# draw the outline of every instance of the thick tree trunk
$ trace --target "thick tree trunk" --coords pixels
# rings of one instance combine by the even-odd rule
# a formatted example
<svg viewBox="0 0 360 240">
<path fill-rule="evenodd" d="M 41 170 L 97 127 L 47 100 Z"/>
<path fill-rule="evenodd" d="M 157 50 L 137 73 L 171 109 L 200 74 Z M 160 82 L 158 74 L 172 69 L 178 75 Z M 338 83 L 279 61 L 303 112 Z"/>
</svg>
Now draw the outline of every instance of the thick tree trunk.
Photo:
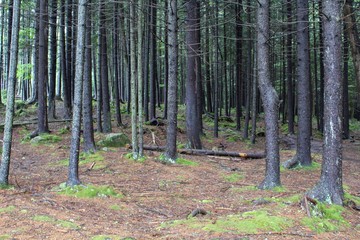
<svg viewBox="0 0 360 240">
<path fill-rule="evenodd" d="M 167 115 L 168 119 L 167 132 L 166 151 L 165 156 L 169 162 L 174 162 L 177 157 L 177 148 L 176 144 L 177 134 L 177 86 L 178 64 L 178 51 L 177 28 L 177 0 L 168 0 L 168 31 L 167 33 L 169 46 L 168 44 L 169 51 L 168 58 L 169 56 L 168 85 L 168 95 L 167 99 L 168 103 L 168 111 Z"/>
<path fill-rule="evenodd" d="M 294 100 L 294 92 L 293 87 L 294 89 L 293 78 L 293 70 L 294 66 L 293 61 L 293 53 L 292 48 L 293 50 L 292 37 L 292 24 L 293 20 L 292 11 L 292 0 L 287 0 L 287 24 L 286 51 L 286 55 L 287 61 L 286 68 L 287 90 L 287 112 L 288 128 L 289 134 L 294 134 L 294 105 L 295 107 Z"/>
<path fill-rule="evenodd" d="M 186 2 L 186 10 L 187 14 L 186 25 L 186 34 L 187 56 L 187 65 L 186 94 L 186 117 L 187 135 L 191 148 L 200 149 L 202 146 L 200 138 L 200 132 L 201 130 L 199 120 L 197 105 L 197 97 L 198 91 L 196 81 L 196 58 L 198 54 L 199 44 L 196 38 L 196 32 L 198 27 L 196 18 L 197 16 L 197 0 L 190 0 Z"/>
<path fill-rule="evenodd" d="M 113 15 L 114 21 L 114 35 L 113 39 L 114 45 L 114 58 L 113 56 L 114 62 L 114 77 L 115 77 L 114 82 L 114 86 L 115 100 L 114 98 L 115 104 L 115 113 L 117 125 L 120 126 L 122 125 L 121 111 L 120 108 L 120 83 L 119 58 L 120 60 L 119 51 L 119 16 L 118 6 L 119 4 L 115 2 L 114 5 L 114 17 Z"/>
<path fill-rule="evenodd" d="M 323 29 L 324 39 L 323 37 L 325 51 L 324 52 L 324 70 L 325 76 L 324 81 L 325 85 L 324 106 L 324 133 L 323 156 L 321 175 L 319 183 L 311 190 L 306 194 L 311 197 L 331 204 L 336 204 L 343 205 L 342 170 L 342 88 L 341 63 L 338 59 L 341 59 L 341 28 L 342 30 L 340 2 L 331 0 L 323 0 Z"/>
<path fill-rule="evenodd" d="M 157 44 L 156 37 L 157 31 L 156 27 L 157 17 L 157 0 L 151 0 L 151 22 L 150 43 L 150 67 L 149 90 L 150 94 L 149 105 L 149 120 L 152 120 L 156 118 L 156 94 L 157 72 L 157 60 L 158 62 L 157 55 Z"/>
<path fill-rule="evenodd" d="M 72 131 L 71 136 L 70 155 L 67 184 L 68 186 L 72 186 L 80 184 L 78 173 L 79 154 L 80 144 L 81 117 L 82 105 L 83 84 L 84 64 L 84 52 L 85 32 L 86 4 L 87 0 L 79 0 L 78 9 L 77 32 L 76 54 L 75 57 L 76 61 L 74 85 L 74 101 L 73 112 Z"/>
<path fill-rule="evenodd" d="M 2 156 L 0 164 L 0 184 L 8 185 L 10 162 L 12 140 L 13 119 L 14 115 L 15 96 L 16 78 L 17 60 L 18 52 L 18 40 L 19 32 L 20 10 L 20 0 L 14 0 L 12 20 L 11 45 L 10 43 L 9 69 L 7 91 L 7 100 L 5 118 L 5 126 L 4 130 L 3 141 Z"/>
<path fill-rule="evenodd" d="M 260 189 L 270 189 L 280 185 L 279 147 L 278 111 L 279 102 L 277 94 L 271 82 L 270 75 L 269 45 L 268 44 L 270 34 L 269 11 L 270 7 L 269 0 L 258 0 L 257 19 L 257 57 L 258 67 L 259 85 L 265 113 L 266 141 L 266 168 L 265 179 L 259 186 Z"/>
</svg>

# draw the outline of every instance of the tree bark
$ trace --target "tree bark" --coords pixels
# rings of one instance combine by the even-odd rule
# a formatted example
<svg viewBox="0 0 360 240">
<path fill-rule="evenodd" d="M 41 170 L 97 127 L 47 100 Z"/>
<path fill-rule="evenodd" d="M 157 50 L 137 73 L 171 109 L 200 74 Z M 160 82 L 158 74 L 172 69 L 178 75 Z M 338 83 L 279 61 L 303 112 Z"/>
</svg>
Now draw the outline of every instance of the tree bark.
<svg viewBox="0 0 360 240">
<path fill-rule="evenodd" d="M 38 85 L 38 114 L 37 112 L 38 120 L 38 134 L 49 132 L 47 114 L 47 93 L 48 71 L 48 8 L 47 1 L 43 0 L 40 0 L 40 9 L 39 32 L 39 67 L 38 72 L 39 76 Z"/>
<path fill-rule="evenodd" d="M 57 46 L 57 0 L 51 0 L 50 3 L 50 55 L 49 76 L 49 99 L 48 114 L 49 118 L 54 119 L 56 118 L 55 99 L 56 78 Z"/>
<path fill-rule="evenodd" d="M 76 55 L 76 61 L 74 85 L 74 98 L 73 115 L 72 128 L 70 150 L 70 158 L 69 163 L 67 185 L 72 186 L 78 185 L 81 183 L 79 178 L 78 171 L 79 156 L 80 142 L 81 118 L 82 104 L 83 84 L 84 64 L 84 53 L 85 31 L 86 7 L 87 0 L 79 0 L 78 9 L 77 32 Z"/>
<path fill-rule="evenodd" d="M 342 170 L 342 89 L 341 62 L 338 60 L 341 59 L 341 28 L 342 30 L 340 2 L 331 0 L 323 0 L 323 17 L 324 67 L 324 85 L 325 89 L 324 102 L 324 127 L 323 160 L 320 180 L 316 186 L 306 194 L 310 197 L 331 204 L 343 205 Z"/>
<path fill-rule="evenodd" d="M 259 86 L 265 114 L 266 140 L 266 169 L 265 178 L 259 186 L 260 189 L 270 189 L 280 185 L 280 170 L 279 161 L 280 157 L 279 155 L 278 110 L 279 102 L 277 94 L 271 82 L 270 75 L 269 47 L 268 43 L 270 36 L 270 32 L 269 11 L 270 7 L 269 0 L 258 0 L 257 19 L 257 58 L 258 66 Z"/>
<path fill-rule="evenodd" d="M 186 93 L 186 115 L 187 137 L 191 147 L 192 148 L 200 149 L 202 146 L 200 138 L 200 133 L 201 129 L 200 126 L 197 106 L 198 106 L 197 100 L 197 96 L 198 92 L 196 81 L 196 58 L 198 54 L 199 44 L 196 38 L 197 24 L 197 0 L 190 0 L 186 2 L 186 10 L 187 14 L 186 21 L 186 34 L 187 56 L 187 64 Z"/>
<path fill-rule="evenodd" d="M 85 41 L 85 51 L 84 56 L 85 60 L 84 65 L 83 90 L 83 131 L 84 145 L 83 147 L 85 152 L 95 152 L 96 148 L 94 137 L 93 117 L 92 98 L 92 63 L 91 30 L 91 15 L 89 15 L 86 20 Z"/>
<path fill-rule="evenodd" d="M 166 149 L 165 156 L 168 161 L 174 162 L 177 157 L 177 148 L 176 144 L 177 134 L 177 87 L 178 65 L 178 50 L 177 27 L 177 0 L 168 0 L 168 33 L 167 31 L 168 39 L 168 61 L 169 65 L 168 76 L 168 95 L 167 99 L 168 103 L 168 111 L 167 115 L 168 119 L 167 132 Z"/>
<path fill-rule="evenodd" d="M 16 80 L 16 71 L 17 67 L 18 47 L 19 28 L 20 14 L 20 0 L 14 0 L 13 11 L 12 17 L 11 38 L 9 62 L 9 69 L 7 91 L 7 101 L 5 117 L 5 126 L 4 130 L 3 141 L 2 156 L 0 164 L 0 184 L 8 185 L 11 152 L 12 142 L 13 116 L 14 117 L 15 94 Z"/>
</svg>

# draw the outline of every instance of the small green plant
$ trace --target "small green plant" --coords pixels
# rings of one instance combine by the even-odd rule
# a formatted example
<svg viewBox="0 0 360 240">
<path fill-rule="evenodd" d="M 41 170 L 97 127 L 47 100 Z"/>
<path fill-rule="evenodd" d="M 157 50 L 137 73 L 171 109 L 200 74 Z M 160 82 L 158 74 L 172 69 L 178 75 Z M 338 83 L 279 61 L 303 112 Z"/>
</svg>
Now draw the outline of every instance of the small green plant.
<svg viewBox="0 0 360 240">
<path fill-rule="evenodd" d="M 68 126 L 64 126 L 66 127 L 61 128 L 58 130 L 59 134 L 63 134 L 61 135 L 66 134 L 70 132 L 70 128 Z"/>
<path fill-rule="evenodd" d="M 15 206 L 7 206 L 9 207 L 1 208 L 0 209 L 0 214 L 5 213 L 13 212 L 16 208 Z"/>
<path fill-rule="evenodd" d="M 312 217 L 307 217 L 303 218 L 301 222 L 312 230 L 318 233 L 325 232 L 337 231 L 343 228 L 350 226 L 350 224 L 343 218 L 342 214 L 344 211 L 344 207 L 337 205 L 327 205 L 323 203 L 319 203 L 314 206 L 311 210 Z"/>
<path fill-rule="evenodd" d="M 4 240 L 11 239 L 11 236 L 7 234 L 3 235 L 0 235 L 0 240 Z"/>
<path fill-rule="evenodd" d="M 111 205 L 109 208 L 112 210 L 118 211 L 122 209 L 122 207 L 118 205 L 114 204 L 115 205 Z"/>
<path fill-rule="evenodd" d="M 120 193 L 117 193 L 112 187 L 106 186 L 96 186 L 90 185 L 86 186 L 82 185 L 73 186 L 73 187 L 68 186 L 64 183 L 54 190 L 57 190 L 59 194 L 61 194 L 69 196 L 73 196 L 79 198 L 86 198 L 103 197 L 101 198 L 108 197 L 112 197 L 121 198 L 124 196 Z"/>
<path fill-rule="evenodd" d="M 140 157 L 136 155 L 135 157 L 133 152 L 131 152 L 126 154 L 125 153 L 125 158 L 132 160 L 135 160 L 136 162 L 143 163 L 146 161 L 146 157 L 144 156 Z"/>
<path fill-rule="evenodd" d="M 244 176 L 238 173 L 231 173 L 233 174 L 224 175 L 223 177 L 225 181 L 232 183 L 236 182 L 243 179 L 244 177 Z"/>
</svg>

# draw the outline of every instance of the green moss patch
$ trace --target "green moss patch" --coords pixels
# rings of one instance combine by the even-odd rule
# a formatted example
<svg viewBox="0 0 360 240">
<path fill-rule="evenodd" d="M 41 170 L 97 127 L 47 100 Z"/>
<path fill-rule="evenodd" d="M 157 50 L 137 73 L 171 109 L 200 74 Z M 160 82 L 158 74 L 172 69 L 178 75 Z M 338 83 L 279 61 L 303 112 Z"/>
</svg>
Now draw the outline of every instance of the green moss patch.
<svg viewBox="0 0 360 240">
<path fill-rule="evenodd" d="M 79 198 L 85 198 L 106 197 L 113 197 L 120 198 L 124 196 L 120 193 L 117 193 L 112 187 L 106 186 L 96 186 L 90 185 L 86 186 L 82 185 L 74 186 L 75 187 L 66 186 L 66 184 L 61 184 L 58 188 L 58 192 L 65 195 L 69 196 L 73 196 Z"/>
<path fill-rule="evenodd" d="M 200 164 L 198 163 L 187 159 L 181 158 L 177 158 L 176 161 L 177 164 L 189 166 L 197 166 Z"/>
<path fill-rule="evenodd" d="M 135 238 L 129 237 L 122 238 L 118 236 L 114 235 L 96 235 L 91 238 L 91 240 L 136 240 Z"/>
<path fill-rule="evenodd" d="M 121 210 L 123 208 L 121 206 L 114 204 L 115 205 L 111 205 L 109 208 L 109 209 L 117 211 Z"/>
<path fill-rule="evenodd" d="M 311 209 L 312 217 L 306 217 L 301 220 L 302 224 L 308 227 L 313 231 L 318 233 L 336 231 L 350 226 L 350 224 L 343 218 L 342 214 L 344 211 L 344 207 L 337 205 L 327 205 L 323 203 L 319 203 Z"/>
<path fill-rule="evenodd" d="M 351 201 L 353 201 L 356 205 L 360 205 L 360 197 L 354 196 L 350 194 L 345 192 L 344 195 L 344 197 L 345 203 Z"/>
<path fill-rule="evenodd" d="M 30 140 L 31 143 L 35 145 L 45 144 L 49 144 L 56 143 L 61 141 L 61 137 L 57 136 L 58 135 L 46 134 L 39 134 L 41 135 L 37 136 Z"/>
<path fill-rule="evenodd" d="M 78 225 L 71 221 L 61 220 L 59 220 L 47 215 L 36 215 L 32 218 L 34 221 L 43 222 L 47 222 L 55 225 L 59 227 L 70 229 L 80 229 L 80 227 Z"/>
<path fill-rule="evenodd" d="M 161 227 L 165 228 L 179 226 L 186 226 L 191 228 L 200 229 L 206 231 L 220 233 L 224 233 L 229 232 L 235 234 L 253 234 L 261 232 L 280 232 L 287 228 L 292 226 L 292 221 L 286 218 L 282 217 L 274 216 L 270 215 L 267 211 L 260 210 L 258 211 L 252 211 L 237 215 L 231 215 L 220 217 L 214 222 L 211 220 L 205 220 L 194 218 L 183 220 L 177 220 L 167 223 L 163 224 Z"/>
<path fill-rule="evenodd" d="M 130 144 L 130 140 L 128 136 L 126 134 L 122 133 L 109 133 L 111 134 L 107 134 L 104 139 L 98 142 L 98 145 L 102 147 L 123 147 L 127 144 Z"/>
<path fill-rule="evenodd" d="M 260 190 L 255 186 L 245 186 L 241 187 L 235 187 L 231 188 L 231 191 L 236 192 L 242 192 L 251 191 L 255 191 Z"/>
<path fill-rule="evenodd" d="M 244 177 L 244 176 L 238 173 L 231 173 L 233 174 L 223 175 L 223 178 L 225 181 L 233 183 L 243 179 Z"/>
<path fill-rule="evenodd" d="M 0 209 L 0 214 L 5 213 L 13 212 L 16 208 L 15 206 L 7 206 L 9 207 L 1 208 Z"/>
</svg>

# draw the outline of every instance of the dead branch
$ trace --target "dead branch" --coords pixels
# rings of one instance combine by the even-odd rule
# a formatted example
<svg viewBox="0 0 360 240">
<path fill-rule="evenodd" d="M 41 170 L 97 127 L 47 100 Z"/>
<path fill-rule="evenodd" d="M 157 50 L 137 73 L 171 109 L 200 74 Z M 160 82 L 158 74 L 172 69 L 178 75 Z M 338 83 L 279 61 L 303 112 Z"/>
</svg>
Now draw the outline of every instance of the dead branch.
<svg viewBox="0 0 360 240">
<path fill-rule="evenodd" d="M 201 215 L 206 215 L 207 213 L 204 209 L 198 208 L 197 208 L 193 210 L 189 216 L 190 217 L 194 217 L 200 214 Z"/>
<path fill-rule="evenodd" d="M 220 151 L 201 149 L 178 149 L 177 152 L 181 154 L 194 155 L 204 155 L 221 156 L 236 157 L 247 158 L 258 159 L 265 158 L 265 154 L 263 153 L 244 153 L 240 152 Z M 165 151 L 165 146 L 154 146 L 144 145 L 144 150 L 157 151 Z M 131 146 L 128 147 L 131 148 Z"/>
</svg>

